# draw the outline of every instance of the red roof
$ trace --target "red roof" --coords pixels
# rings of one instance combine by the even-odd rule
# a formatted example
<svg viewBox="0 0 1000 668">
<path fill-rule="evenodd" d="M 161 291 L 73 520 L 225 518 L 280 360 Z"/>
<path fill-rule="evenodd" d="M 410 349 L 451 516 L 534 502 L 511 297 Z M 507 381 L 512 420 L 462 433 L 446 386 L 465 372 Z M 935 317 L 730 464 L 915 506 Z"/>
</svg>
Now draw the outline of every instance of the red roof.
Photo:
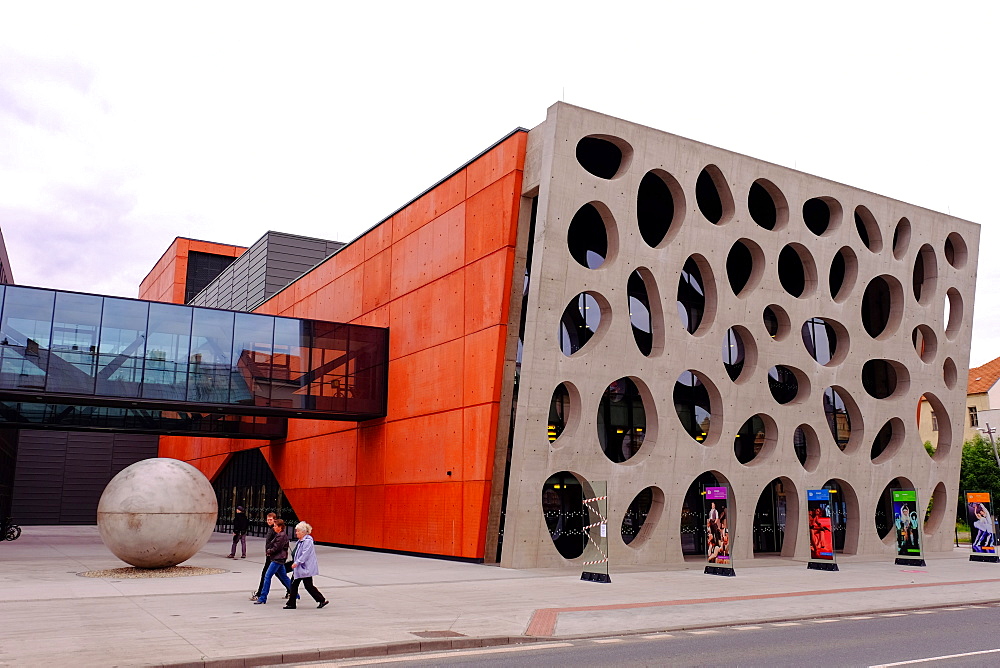
<svg viewBox="0 0 1000 668">
<path fill-rule="evenodd" d="M 988 392 L 1000 378 L 1000 357 L 999 357 L 981 366 L 969 370 L 968 390 L 967 394 L 978 394 Z"/>
</svg>

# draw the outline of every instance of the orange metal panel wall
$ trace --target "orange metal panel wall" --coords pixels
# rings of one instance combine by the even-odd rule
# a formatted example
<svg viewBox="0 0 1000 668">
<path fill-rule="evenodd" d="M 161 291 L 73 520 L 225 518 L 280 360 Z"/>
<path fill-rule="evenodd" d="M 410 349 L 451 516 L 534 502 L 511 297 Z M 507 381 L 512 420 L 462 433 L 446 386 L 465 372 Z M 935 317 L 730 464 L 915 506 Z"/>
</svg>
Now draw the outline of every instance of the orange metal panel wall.
<svg viewBox="0 0 1000 668">
<path fill-rule="evenodd" d="M 247 248 L 177 237 L 143 280 L 139 289 L 139 298 L 145 300 L 184 304 L 188 255 L 193 251 L 235 257 L 241 255 Z"/>
<path fill-rule="evenodd" d="M 483 559 L 500 395 L 526 134 L 518 132 L 358 239 L 264 304 L 258 312 L 390 327 L 390 353 L 388 417 L 359 424 L 290 420 L 287 440 L 261 449 L 300 517 L 310 522 L 319 541 L 477 559 Z M 248 442 L 214 439 L 163 438 L 160 455 L 192 460 L 254 446 Z"/>
</svg>

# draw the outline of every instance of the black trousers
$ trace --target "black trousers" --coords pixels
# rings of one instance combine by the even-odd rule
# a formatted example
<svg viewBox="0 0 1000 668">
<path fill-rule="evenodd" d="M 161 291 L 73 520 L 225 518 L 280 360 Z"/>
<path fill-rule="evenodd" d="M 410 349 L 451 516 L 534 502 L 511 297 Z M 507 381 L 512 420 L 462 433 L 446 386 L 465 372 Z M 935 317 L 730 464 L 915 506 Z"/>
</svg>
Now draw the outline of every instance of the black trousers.
<svg viewBox="0 0 1000 668">
<path fill-rule="evenodd" d="M 298 588 L 300 583 L 304 584 L 305 589 L 317 603 L 322 603 L 325 599 L 322 594 L 318 591 L 313 584 L 313 576 L 302 578 L 296 578 L 292 580 L 292 584 L 288 601 L 286 605 L 290 608 L 295 608 L 298 594 Z"/>
</svg>

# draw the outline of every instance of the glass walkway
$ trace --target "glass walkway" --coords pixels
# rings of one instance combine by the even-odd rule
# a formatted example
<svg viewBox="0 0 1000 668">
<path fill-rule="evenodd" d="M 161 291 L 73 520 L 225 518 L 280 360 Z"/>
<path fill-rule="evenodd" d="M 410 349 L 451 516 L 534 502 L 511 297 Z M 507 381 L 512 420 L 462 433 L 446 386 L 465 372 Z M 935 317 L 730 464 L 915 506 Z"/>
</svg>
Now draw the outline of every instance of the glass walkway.
<svg viewBox="0 0 1000 668">
<path fill-rule="evenodd" d="M 20 286 L 0 286 L 0 425 L 25 428 L 90 429 L 266 438 L 284 436 L 284 417 L 358 421 L 385 416 L 388 357 L 388 329 L 281 317 Z"/>
</svg>

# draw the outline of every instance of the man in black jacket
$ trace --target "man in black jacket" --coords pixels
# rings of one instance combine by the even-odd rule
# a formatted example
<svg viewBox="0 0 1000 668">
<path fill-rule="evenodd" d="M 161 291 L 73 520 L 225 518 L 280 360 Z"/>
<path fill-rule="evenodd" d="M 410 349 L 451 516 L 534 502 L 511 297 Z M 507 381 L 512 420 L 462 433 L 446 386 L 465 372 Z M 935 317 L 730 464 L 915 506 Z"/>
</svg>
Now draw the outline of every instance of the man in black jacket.
<svg viewBox="0 0 1000 668">
<path fill-rule="evenodd" d="M 248 518 L 244 512 L 243 506 L 237 506 L 235 515 L 233 519 L 233 535 L 234 535 L 231 552 L 228 558 L 235 558 L 237 543 L 241 541 L 242 549 L 242 558 L 246 558 L 246 536 L 249 530 L 250 523 Z"/>
</svg>

